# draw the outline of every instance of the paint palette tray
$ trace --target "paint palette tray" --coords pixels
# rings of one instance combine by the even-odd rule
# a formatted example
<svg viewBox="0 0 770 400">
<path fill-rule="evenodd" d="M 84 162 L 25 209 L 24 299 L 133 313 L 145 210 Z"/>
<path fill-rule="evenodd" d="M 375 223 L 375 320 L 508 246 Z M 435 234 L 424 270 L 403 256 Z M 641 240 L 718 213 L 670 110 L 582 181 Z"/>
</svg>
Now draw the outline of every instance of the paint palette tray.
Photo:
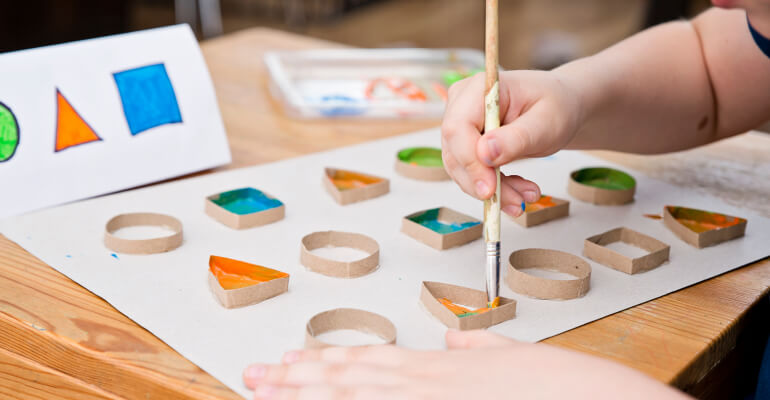
<svg viewBox="0 0 770 400">
<path fill-rule="evenodd" d="M 448 87 L 455 81 L 484 69 L 484 56 L 481 51 L 470 49 L 410 49 L 333 49 L 267 53 L 264 58 L 270 77 L 270 89 L 273 96 L 283 103 L 287 115 L 296 118 L 333 118 L 342 117 L 373 118 L 440 118 L 443 113 Z"/>
</svg>

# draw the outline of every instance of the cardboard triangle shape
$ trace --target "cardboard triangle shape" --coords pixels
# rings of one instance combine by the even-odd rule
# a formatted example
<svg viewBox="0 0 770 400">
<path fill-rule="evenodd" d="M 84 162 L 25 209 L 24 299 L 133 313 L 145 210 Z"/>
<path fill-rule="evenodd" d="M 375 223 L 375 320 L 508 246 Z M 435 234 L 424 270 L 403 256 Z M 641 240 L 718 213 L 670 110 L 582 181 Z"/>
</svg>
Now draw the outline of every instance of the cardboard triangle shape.
<svg viewBox="0 0 770 400">
<path fill-rule="evenodd" d="M 747 224 L 747 220 L 743 218 L 707 211 L 677 206 L 664 206 L 663 220 L 666 227 L 684 241 L 698 248 L 703 248 L 744 236 Z"/>
<path fill-rule="evenodd" d="M 90 126 L 85 121 L 57 88 L 56 92 L 57 102 L 57 122 L 56 133 L 55 152 L 79 145 L 102 140 Z"/>
<path fill-rule="evenodd" d="M 257 303 L 285 292 L 288 290 L 289 274 L 269 268 L 237 260 L 211 255 L 209 261 L 209 285 L 217 300 L 226 308 L 240 307 Z"/>
<path fill-rule="evenodd" d="M 425 308 L 445 325 L 450 328 L 461 330 L 484 329 L 516 317 L 516 301 L 508 298 L 500 297 L 498 306 L 482 312 L 459 312 L 459 308 L 465 306 L 480 309 L 487 306 L 486 292 L 444 283 L 425 281 L 422 283 L 420 299 Z M 449 305 L 455 306 L 450 310 Z"/>
<path fill-rule="evenodd" d="M 381 196 L 389 192 L 389 180 L 385 178 L 353 171 L 333 168 L 325 168 L 325 173 L 323 177 L 323 185 L 330 194 L 339 204 L 344 205 L 377 197 Z"/>
</svg>

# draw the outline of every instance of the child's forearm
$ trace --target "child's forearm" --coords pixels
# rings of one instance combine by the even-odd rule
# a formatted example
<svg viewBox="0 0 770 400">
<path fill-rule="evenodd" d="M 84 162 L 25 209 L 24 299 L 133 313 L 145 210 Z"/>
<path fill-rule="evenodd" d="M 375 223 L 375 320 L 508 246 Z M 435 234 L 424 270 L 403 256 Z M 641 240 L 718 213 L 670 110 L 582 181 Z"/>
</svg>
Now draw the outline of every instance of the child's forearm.
<svg viewBox="0 0 770 400">
<path fill-rule="evenodd" d="M 605 149 L 641 153 L 662 153 L 690 148 L 754 128 L 770 116 L 770 60 L 760 52 L 749 35 L 744 12 L 712 9 L 690 22 L 682 21 L 665 24 L 640 33 L 594 56 L 566 64 L 555 71 L 566 84 L 573 87 L 580 96 L 580 129 L 568 147 L 582 149 Z"/>
</svg>

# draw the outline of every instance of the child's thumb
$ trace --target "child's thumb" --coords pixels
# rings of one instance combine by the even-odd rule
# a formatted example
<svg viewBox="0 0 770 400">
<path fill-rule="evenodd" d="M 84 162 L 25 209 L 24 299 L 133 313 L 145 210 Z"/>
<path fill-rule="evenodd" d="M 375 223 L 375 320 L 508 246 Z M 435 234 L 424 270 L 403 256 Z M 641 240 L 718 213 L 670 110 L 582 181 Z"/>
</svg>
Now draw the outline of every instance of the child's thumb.
<svg viewBox="0 0 770 400">
<path fill-rule="evenodd" d="M 536 106 L 531 110 L 527 111 L 512 122 L 499 128 L 484 134 L 477 142 L 476 149 L 478 159 L 490 167 L 496 167 L 537 153 L 539 149 L 535 148 L 537 138 L 542 137 L 545 132 L 540 132 L 544 128 Z"/>
</svg>

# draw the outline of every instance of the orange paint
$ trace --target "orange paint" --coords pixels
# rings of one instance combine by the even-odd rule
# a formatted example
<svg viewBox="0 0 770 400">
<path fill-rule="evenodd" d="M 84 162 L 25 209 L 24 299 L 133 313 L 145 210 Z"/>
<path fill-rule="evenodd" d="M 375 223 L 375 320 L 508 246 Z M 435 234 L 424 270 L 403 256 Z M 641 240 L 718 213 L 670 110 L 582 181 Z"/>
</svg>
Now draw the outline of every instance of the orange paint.
<svg viewBox="0 0 770 400">
<path fill-rule="evenodd" d="M 473 310 L 467 308 L 456 304 L 445 298 L 438 298 L 437 300 L 455 314 L 459 317 L 463 317 L 471 315 L 481 314 L 489 311 L 499 305 L 499 296 L 487 307 L 480 308 Z"/>
<path fill-rule="evenodd" d="M 425 92 L 412 82 L 408 80 L 399 78 L 378 78 L 369 82 L 369 83 L 365 89 L 365 95 L 367 99 L 373 99 L 375 89 L 378 85 L 383 84 L 396 95 L 410 100 L 423 102 L 427 100 Z"/>
<path fill-rule="evenodd" d="M 57 121 L 55 151 L 57 152 L 75 146 L 95 141 L 100 141 L 101 139 L 95 132 L 83 119 L 57 88 L 56 94 L 57 100 Z"/>
<path fill-rule="evenodd" d="M 551 196 L 541 196 L 539 200 L 533 203 L 526 204 L 525 208 L 525 212 L 532 212 L 555 206 L 557 205 L 553 200 Z"/>
<path fill-rule="evenodd" d="M 652 219 L 658 220 L 662 219 L 662 216 L 655 214 L 644 214 L 644 217 Z"/>
<path fill-rule="evenodd" d="M 667 206 L 668 212 L 680 223 L 694 232 L 700 233 L 712 230 L 725 228 L 736 225 L 745 221 L 744 219 L 711 212 L 688 208 Z"/>
<path fill-rule="evenodd" d="M 329 177 L 337 188 L 341 190 L 345 190 L 364 187 L 368 185 L 381 182 L 382 179 L 366 175 L 348 171 L 344 171 L 336 170 L 333 175 Z"/>
<path fill-rule="evenodd" d="M 209 262 L 210 270 L 214 275 L 222 287 L 226 290 L 237 289 L 254 285 L 276 279 L 288 277 L 289 275 L 283 272 L 261 266 L 219 256 L 211 256 Z"/>
</svg>

